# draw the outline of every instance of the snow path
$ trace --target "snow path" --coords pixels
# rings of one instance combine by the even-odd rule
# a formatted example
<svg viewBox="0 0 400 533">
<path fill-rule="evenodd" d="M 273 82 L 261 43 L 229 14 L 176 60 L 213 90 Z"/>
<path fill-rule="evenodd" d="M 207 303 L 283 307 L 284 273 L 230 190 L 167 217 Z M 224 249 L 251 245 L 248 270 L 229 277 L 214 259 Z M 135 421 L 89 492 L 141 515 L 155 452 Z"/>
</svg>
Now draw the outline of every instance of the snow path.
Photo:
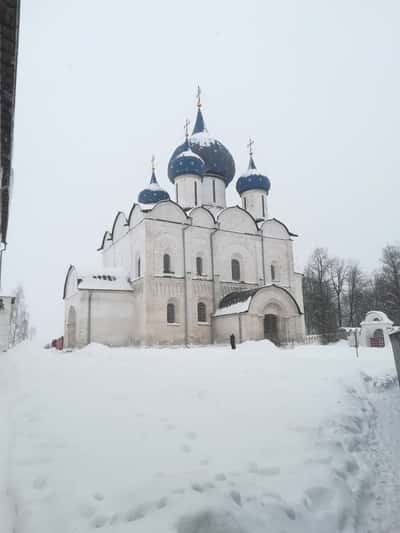
<svg viewBox="0 0 400 533">
<path fill-rule="evenodd" d="M 100 528 L 102 533 L 315 533 L 399 533 L 397 481 L 391 473 L 399 469 L 398 394 L 393 384 L 394 361 L 390 350 L 361 349 L 359 360 L 345 344 L 326 347 L 308 346 L 282 351 L 267 342 L 241 344 L 235 352 L 225 347 L 182 349 L 110 349 L 96 344 L 72 353 L 60 353 L 30 344 L 21 345 L 0 359 L 0 413 L 9 424 L 0 423 L 6 437 L 0 444 L 0 489 L 8 499 L 3 511 L 8 521 L 16 514 L 13 528 L 0 523 L 0 533 L 86 533 Z M 382 500 L 367 496 L 380 490 Z M 372 467 L 379 484 L 373 484 Z"/>
<path fill-rule="evenodd" d="M 399 533 L 400 529 L 400 389 L 396 383 L 390 387 L 384 387 L 380 389 L 372 389 L 368 396 L 375 410 L 375 426 L 367 453 L 368 459 L 371 465 L 375 482 L 373 486 L 369 504 L 365 511 L 365 516 L 359 527 L 359 533 Z"/>
</svg>

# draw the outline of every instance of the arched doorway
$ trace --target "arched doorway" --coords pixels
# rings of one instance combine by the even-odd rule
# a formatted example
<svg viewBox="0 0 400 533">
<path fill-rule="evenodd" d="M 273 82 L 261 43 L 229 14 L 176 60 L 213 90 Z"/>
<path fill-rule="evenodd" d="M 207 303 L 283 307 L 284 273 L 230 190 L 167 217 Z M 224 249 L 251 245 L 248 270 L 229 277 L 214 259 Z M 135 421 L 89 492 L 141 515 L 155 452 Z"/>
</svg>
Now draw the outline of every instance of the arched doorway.
<svg viewBox="0 0 400 533">
<path fill-rule="evenodd" d="M 274 314 L 266 314 L 264 317 L 264 338 L 269 340 L 275 344 L 279 346 L 278 320 L 278 316 Z"/>
<path fill-rule="evenodd" d="M 76 311 L 75 309 L 72 305 L 69 309 L 68 313 L 67 326 L 67 347 L 71 348 L 75 348 L 76 346 L 76 324 L 77 320 L 76 315 Z"/>
<path fill-rule="evenodd" d="M 374 331 L 373 335 L 370 339 L 370 346 L 373 347 L 384 347 L 385 345 L 384 334 L 382 329 L 378 329 Z"/>
</svg>

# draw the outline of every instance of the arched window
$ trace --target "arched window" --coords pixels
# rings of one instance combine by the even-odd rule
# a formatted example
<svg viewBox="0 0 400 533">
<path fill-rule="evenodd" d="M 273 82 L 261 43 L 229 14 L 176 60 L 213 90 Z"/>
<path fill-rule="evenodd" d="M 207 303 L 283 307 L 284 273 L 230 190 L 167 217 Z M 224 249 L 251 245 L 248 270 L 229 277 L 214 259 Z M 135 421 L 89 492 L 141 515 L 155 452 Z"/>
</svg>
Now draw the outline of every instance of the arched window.
<svg viewBox="0 0 400 533">
<path fill-rule="evenodd" d="M 240 262 L 236 259 L 232 259 L 231 264 L 232 276 L 232 280 L 236 281 L 240 281 Z"/>
<path fill-rule="evenodd" d="M 274 281 L 276 280 L 276 268 L 274 264 L 271 264 L 271 280 Z"/>
<path fill-rule="evenodd" d="M 212 189 L 213 199 L 213 203 L 216 203 L 216 187 L 215 180 L 213 180 L 212 183 Z"/>
<path fill-rule="evenodd" d="M 141 275 L 141 261 L 140 257 L 138 257 L 137 262 L 137 277 L 139 278 Z"/>
<path fill-rule="evenodd" d="M 205 322 L 207 321 L 206 312 L 206 306 L 203 302 L 199 302 L 197 307 L 198 321 L 199 322 Z"/>
<path fill-rule="evenodd" d="M 194 205 L 197 206 L 198 204 L 198 199 L 197 186 L 197 182 L 194 182 Z"/>
<path fill-rule="evenodd" d="M 262 217 L 265 218 L 265 200 L 264 195 L 261 196 L 262 202 Z"/>
<path fill-rule="evenodd" d="M 168 254 L 164 254 L 163 259 L 163 272 L 166 273 L 171 273 L 171 266 L 170 255 Z"/>
<path fill-rule="evenodd" d="M 167 323 L 174 323 L 176 322 L 175 311 L 175 305 L 172 303 L 168 303 L 167 306 Z"/>
<path fill-rule="evenodd" d="M 197 258 L 196 256 L 196 272 L 198 276 L 201 276 L 203 273 L 203 262 L 202 257 L 198 256 Z"/>
<path fill-rule="evenodd" d="M 247 209 L 247 199 L 245 196 L 243 199 L 243 206 L 246 211 Z"/>
</svg>

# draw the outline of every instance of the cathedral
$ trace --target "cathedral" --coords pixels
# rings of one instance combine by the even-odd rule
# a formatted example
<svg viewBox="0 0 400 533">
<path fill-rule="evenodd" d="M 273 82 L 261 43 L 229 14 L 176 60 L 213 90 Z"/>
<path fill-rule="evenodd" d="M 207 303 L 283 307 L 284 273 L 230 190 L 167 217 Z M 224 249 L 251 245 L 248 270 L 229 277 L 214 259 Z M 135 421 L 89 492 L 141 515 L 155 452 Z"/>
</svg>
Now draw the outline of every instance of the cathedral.
<svg viewBox="0 0 400 533">
<path fill-rule="evenodd" d="M 294 270 L 293 240 L 296 236 L 278 219 L 268 217 L 268 201 L 271 184 L 269 178 L 257 169 L 253 155 L 253 144 L 250 140 L 248 169 L 236 180 L 235 186 L 240 199 L 240 205 L 226 206 L 226 190 L 235 177 L 235 162 L 229 150 L 207 130 L 198 94 L 196 122 L 190 136 L 187 122 L 185 139 L 173 152 L 168 165 L 168 177 L 175 190 L 175 200 L 158 183 L 153 158 L 150 182 L 139 194 L 128 215 L 118 211 L 110 231 L 105 232 L 98 250 L 102 257 L 102 267 L 88 271 L 72 265 L 68 268 L 63 295 L 65 306 L 64 339 L 66 348 L 80 347 L 93 342 L 114 346 L 139 345 L 181 345 L 227 343 L 234 334 L 236 342 L 269 339 L 278 345 L 303 340 L 305 333 L 302 287 L 302 275 Z"/>
</svg>

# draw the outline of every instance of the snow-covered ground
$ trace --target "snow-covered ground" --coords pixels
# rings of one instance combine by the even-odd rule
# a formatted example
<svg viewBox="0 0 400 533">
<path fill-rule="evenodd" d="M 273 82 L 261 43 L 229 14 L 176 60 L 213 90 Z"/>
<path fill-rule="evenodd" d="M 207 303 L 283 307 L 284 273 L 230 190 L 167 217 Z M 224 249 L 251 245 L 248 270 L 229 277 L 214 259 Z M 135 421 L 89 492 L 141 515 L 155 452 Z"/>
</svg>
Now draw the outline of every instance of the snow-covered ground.
<svg viewBox="0 0 400 533">
<path fill-rule="evenodd" d="M 44 350 L 33 344 L 23 344 L 0 357 L 0 533 L 82 533 L 99 527 L 105 533 L 357 533 L 394 533 L 400 531 L 400 483 L 399 479 L 400 401 L 391 350 L 361 349 L 359 360 L 346 344 L 278 349 L 268 342 L 242 344 L 235 352 L 225 347 L 182 349 L 110 349 L 96 344 L 68 354 Z"/>
</svg>

